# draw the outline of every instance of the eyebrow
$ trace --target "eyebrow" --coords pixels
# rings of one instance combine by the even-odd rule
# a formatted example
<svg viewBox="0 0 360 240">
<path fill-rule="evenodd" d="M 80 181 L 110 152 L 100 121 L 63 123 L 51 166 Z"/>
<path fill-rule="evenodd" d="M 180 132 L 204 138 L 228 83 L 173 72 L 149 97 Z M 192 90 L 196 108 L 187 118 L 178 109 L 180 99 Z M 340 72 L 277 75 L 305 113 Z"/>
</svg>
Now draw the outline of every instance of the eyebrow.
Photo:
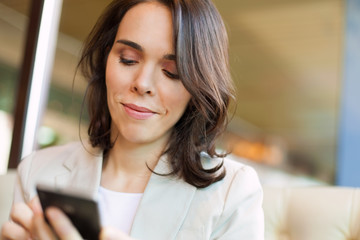
<svg viewBox="0 0 360 240">
<path fill-rule="evenodd" d="M 116 43 L 121 43 L 128 46 L 133 48 L 139 51 L 143 52 L 143 48 L 138 44 L 134 42 L 128 40 L 124 40 L 120 39 L 122 40 L 117 40 Z"/>
<path fill-rule="evenodd" d="M 119 39 L 121 40 L 117 40 L 116 43 L 121 43 L 137 50 L 142 52 L 144 51 L 142 47 L 138 44 L 132 41 L 127 40 L 123 39 Z M 163 56 L 164 59 L 169 60 L 176 61 L 176 55 L 172 54 L 167 54 Z"/>
<path fill-rule="evenodd" d="M 172 54 L 166 54 L 163 58 L 167 60 L 177 61 L 176 60 L 176 55 Z"/>
</svg>

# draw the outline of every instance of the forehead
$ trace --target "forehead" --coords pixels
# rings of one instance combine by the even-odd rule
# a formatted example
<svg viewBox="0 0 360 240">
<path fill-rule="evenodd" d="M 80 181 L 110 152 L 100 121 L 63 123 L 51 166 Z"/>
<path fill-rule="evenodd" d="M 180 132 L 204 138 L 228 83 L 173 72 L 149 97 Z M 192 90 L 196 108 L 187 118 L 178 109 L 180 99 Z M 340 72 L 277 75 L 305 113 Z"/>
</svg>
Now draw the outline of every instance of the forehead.
<svg viewBox="0 0 360 240">
<path fill-rule="evenodd" d="M 159 47 L 155 45 L 163 45 L 163 48 L 167 48 L 168 51 L 173 49 L 173 23 L 171 11 L 167 6 L 157 2 L 144 2 L 136 5 L 127 12 L 120 23 L 119 26 L 115 41 L 122 39 L 133 41 L 144 47 L 145 49 L 149 47 Z"/>
</svg>

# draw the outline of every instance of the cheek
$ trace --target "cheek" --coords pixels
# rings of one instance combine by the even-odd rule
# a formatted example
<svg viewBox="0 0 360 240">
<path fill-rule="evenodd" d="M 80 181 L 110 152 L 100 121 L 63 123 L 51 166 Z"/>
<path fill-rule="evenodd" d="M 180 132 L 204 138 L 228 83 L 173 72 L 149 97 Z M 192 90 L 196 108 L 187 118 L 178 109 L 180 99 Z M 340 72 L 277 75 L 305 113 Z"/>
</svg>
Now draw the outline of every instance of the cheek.
<svg viewBox="0 0 360 240">
<path fill-rule="evenodd" d="M 106 73 L 105 75 L 106 85 L 108 93 L 113 93 L 125 88 L 126 82 L 127 81 L 124 81 L 126 78 L 124 71 L 121 71 L 119 64 L 116 60 L 109 59 L 107 62 Z"/>
<path fill-rule="evenodd" d="M 107 61 L 106 69 L 105 78 L 107 89 L 108 91 L 112 89 L 115 84 L 116 86 L 116 75 L 117 75 L 115 66 L 114 65 L 113 60 L 112 62 L 110 55 Z"/>
<path fill-rule="evenodd" d="M 170 87 L 171 91 L 167 91 L 162 94 L 163 96 L 163 101 L 167 108 L 178 115 L 182 115 L 182 114 L 185 110 L 187 105 L 190 100 L 191 96 L 190 94 L 184 87 L 181 83 L 177 83 L 176 86 Z"/>
</svg>

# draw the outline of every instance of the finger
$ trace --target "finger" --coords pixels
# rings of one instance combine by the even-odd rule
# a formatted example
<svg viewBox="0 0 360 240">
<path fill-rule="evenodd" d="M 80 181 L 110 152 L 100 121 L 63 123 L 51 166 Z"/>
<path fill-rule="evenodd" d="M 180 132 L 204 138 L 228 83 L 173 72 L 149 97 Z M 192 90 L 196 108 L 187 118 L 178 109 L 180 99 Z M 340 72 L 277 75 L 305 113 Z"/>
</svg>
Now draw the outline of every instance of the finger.
<svg viewBox="0 0 360 240">
<path fill-rule="evenodd" d="M 31 208 L 33 212 L 39 214 L 43 214 L 42 208 L 40 202 L 39 197 L 37 196 L 33 198 L 28 204 L 30 208 Z"/>
<path fill-rule="evenodd" d="M 14 222 L 10 221 L 3 224 L 1 230 L 1 239 L 29 239 L 30 237 L 30 235 L 28 231 L 27 231 L 21 226 Z"/>
<path fill-rule="evenodd" d="M 12 220 L 20 225 L 27 230 L 28 230 L 31 228 L 33 213 L 29 206 L 24 203 L 17 203 L 19 204 L 15 204 L 12 208 L 10 216 Z"/>
<path fill-rule="evenodd" d="M 132 238 L 126 234 L 119 230 L 111 227 L 105 227 L 101 230 L 99 239 L 102 240 L 131 240 Z"/>
<path fill-rule="evenodd" d="M 48 219 L 54 230 L 60 239 L 67 240 L 71 240 L 82 239 L 80 235 L 69 219 L 62 211 L 57 208 L 53 207 L 50 207 L 46 209 L 45 213 Z"/>
<path fill-rule="evenodd" d="M 55 235 L 48 224 L 46 222 L 42 214 L 36 213 L 33 218 L 33 222 L 31 234 L 33 239 L 50 240 L 56 239 L 56 237 Z"/>
</svg>

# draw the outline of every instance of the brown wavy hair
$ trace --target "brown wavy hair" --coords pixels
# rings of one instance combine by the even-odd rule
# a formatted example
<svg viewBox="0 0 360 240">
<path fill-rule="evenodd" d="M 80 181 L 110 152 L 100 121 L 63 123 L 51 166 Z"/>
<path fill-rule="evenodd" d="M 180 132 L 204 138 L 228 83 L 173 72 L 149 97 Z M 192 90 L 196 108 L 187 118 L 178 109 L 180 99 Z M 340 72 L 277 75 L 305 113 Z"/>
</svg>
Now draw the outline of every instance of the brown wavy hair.
<svg viewBox="0 0 360 240">
<path fill-rule="evenodd" d="M 193 186 L 203 188 L 224 178 L 225 172 L 222 163 L 211 169 L 205 169 L 201 162 L 201 154 L 205 153 L 212 157 L 222 157 L 226 155 L 217 153 L 215 147 L 216 140 L 225 130 L 228 120 L 228 107 L 234 92 L 228 62 L 228 40 L 226 30 L 220 14 L 210 0 L 156 0 L 171 9 L 173 20 L 174 41 L 177 68 L 181 81 L 192 97 L 183 115 L 174 127 L 167 148 L 163 154 L 167 154 L 173 170 L 169 175 L 177 175 Z M 92 146 L 102 147 L 105 155 L 113 145 L 110 139 L 111 118 L 107 104 L 107 95 L 105 81 L 106 60 L 115 38 L 120 22 L 128 10 L 138 4 L 150 0 L 114 0 L 104 11 L 86 40 L 78 66 L 88 81 L 87 100 L 90 122 L 88 132 Z"/>
</svg>

